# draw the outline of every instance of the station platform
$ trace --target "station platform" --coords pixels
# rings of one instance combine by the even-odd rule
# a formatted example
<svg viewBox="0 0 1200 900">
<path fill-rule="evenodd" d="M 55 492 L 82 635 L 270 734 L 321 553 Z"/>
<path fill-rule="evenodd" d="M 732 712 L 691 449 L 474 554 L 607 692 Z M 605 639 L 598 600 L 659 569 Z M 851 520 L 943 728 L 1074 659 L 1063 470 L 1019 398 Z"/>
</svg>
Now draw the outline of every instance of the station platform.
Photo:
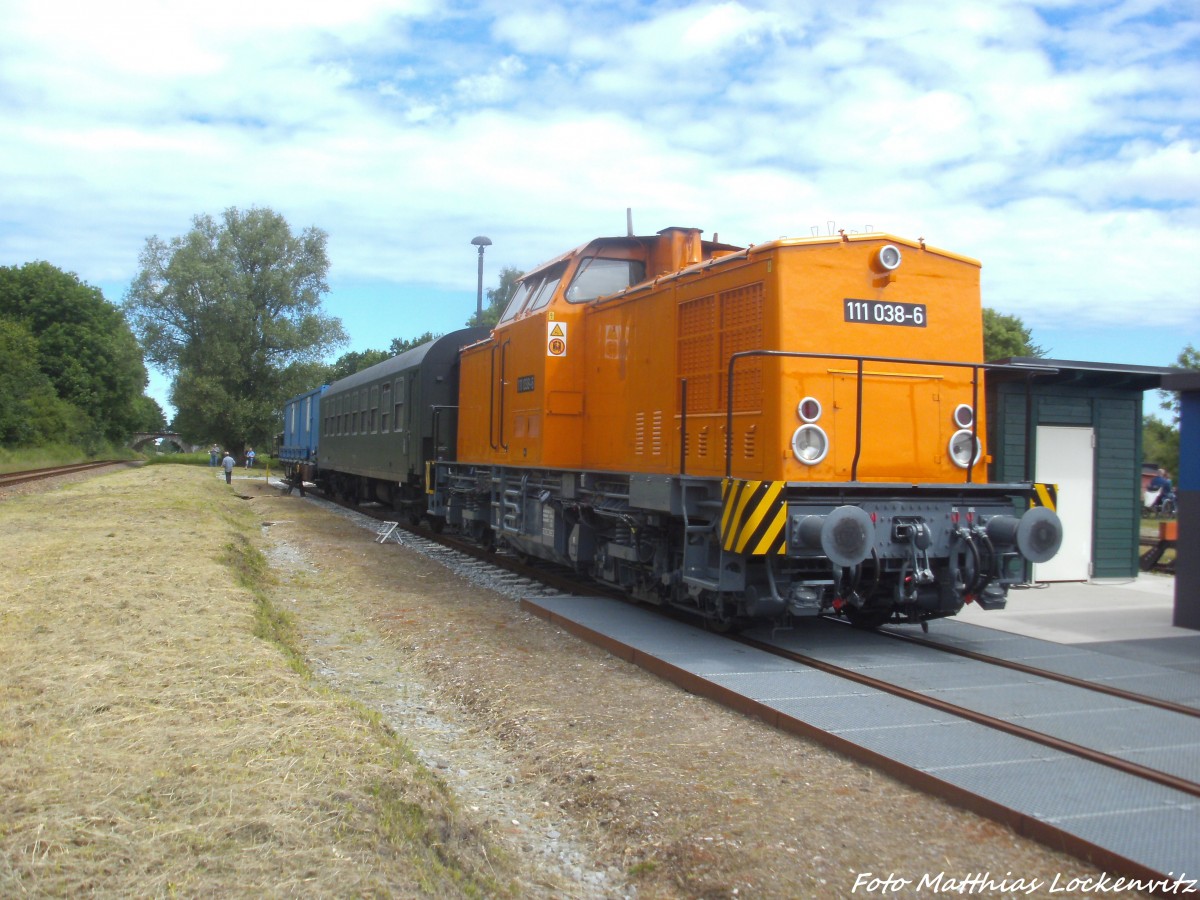
<svg viewBox="0 0 1200 900">
<path fill-rule="evenodd" d="M 954 625 L 978 626 L 1063 644 L 1088 645 L 1086 649 L 1200 675 L 1200 631 L 1172 626 L 1175 597 L 1175 577 L 1170 575 L 1143 574 L 1133 580 L 1050 583 L 1010 591 L 1005 610 L 986 611 L 970 604 L 956 618 L 930 623 L 931 631 Z"/>
<path fill-rule="evenodd" d="M 523 599 L 522 608 L 698 695 L 709 697 L 782 729 L 810 737 L 834 749 L 1106 869 L 1141 878 L 1200 872 L 1200 836 L 1195 795 L 969 721 L 732 641 L 628 603 L 602 597 L 564 596 Z M 955 657 L 937 658 L 872 634 L 813 620 L 812 625 L 764 635 L 773 643 L 875 674 L 886 671 L 890 683 L 933 682 L 932 693 L 953 694 L 952 701 L 1020 723 L 1043 724 L 1047 733 L 1067 732 L 1065 739 L 1193 780 L 1200 771 L 1200 724 L 1195 720 L 1143 708 L 1068 685 L 1044 685 L 1015 672 L 971 669 L 971 662 Z M 1174 673 L 1136 657 L 1164 644 L 1181 662 L 1200 648 L 1200 634 L 1170 626 L 1173 592 L 1151 581 L 1139 589 L 1129 585 L 1060 584 L 1018 592 L 1006 611 L 971 610 L 967 616 L 931 622 L 928 637 L 952 643 L 1003 645 L 1003 658 L 1034 661 L 1037 665 L 1195 706 L 1200 704 L 1200 674 Z"/>
</svg>

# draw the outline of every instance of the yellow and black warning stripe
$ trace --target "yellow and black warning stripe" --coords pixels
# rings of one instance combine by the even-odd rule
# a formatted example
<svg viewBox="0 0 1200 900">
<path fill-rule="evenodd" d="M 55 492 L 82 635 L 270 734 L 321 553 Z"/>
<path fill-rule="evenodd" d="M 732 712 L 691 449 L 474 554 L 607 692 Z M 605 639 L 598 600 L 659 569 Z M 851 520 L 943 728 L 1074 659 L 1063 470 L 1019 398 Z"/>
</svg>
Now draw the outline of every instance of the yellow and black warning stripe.
<svg viewBox="0 0 1200 900">
<path fill-rule="evenodd" d="M 725 478 L 722 487 L 722 545 L 725 550 L 750 555 L 784 554 L 786 550 L 785 539 L 786 535 L 787 507 L 784 492 L 786 482 L 744 480 Z"/>
<path fill-rule="evenodd" d="M 1056 511 L 1058 484 L 1034 483 L 1034 493 L 1030 498 L 1030 508 L 1039 506 L 1044 507 L 1052 511 Z"/>
</svg>

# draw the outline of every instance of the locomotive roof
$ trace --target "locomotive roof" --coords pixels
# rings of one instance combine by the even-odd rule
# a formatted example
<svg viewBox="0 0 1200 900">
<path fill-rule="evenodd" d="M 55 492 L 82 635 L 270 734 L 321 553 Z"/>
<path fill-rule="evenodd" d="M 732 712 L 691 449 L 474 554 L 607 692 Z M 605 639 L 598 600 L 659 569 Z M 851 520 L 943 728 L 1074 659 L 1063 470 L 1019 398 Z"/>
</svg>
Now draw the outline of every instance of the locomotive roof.
<svg viewBox="0 0 1200 900">
<path fill-rule="evenodd" d="M 786 236 L 760 243 L 745 246 L 705 240 L 701 242 L 705 255 L 711 257 L 679 271 L 686 271 L 718 264 L 722 262 L 781 247 L 873 241 L 884 241 L 936 254 L 980 267 L 980 260 L 928 245 L 922 237 L 915 240 L 898 236 L 885 232 L 865 232 L 794 238 Z M 643 245 L 660 240 L 665 232 L 678 230 L 701 231 L 690 228 L 667 228 L 653 235 L 599 237 L 563 253 L 532 268 L 523 275 L 522 279 L 569 259 L 583 255 L 590 249 L 618 246 Z"/>
<path fill-rule="evenodd" d="M 663 230 L 654 235 L 634 235 L 599 237 L 578 246 L 540 264 L 527 271 L 522 278 L 579 255 L 590 249 L 617 246 L 641 246 L 658 241 L 666 231 L 702 231 L 694 228 L 672 227 Z M 702 247 L 707 251 L 734 252 L 744 249 L 740 246 L 713 241 L 702 240 Z"/>
<path fill-rule="evenodd" d="M 740 252 L 751 254 L 788 246 L 807 246 L 825 244 L 870 242 L 883 242 L 897 244 L 913 249 L 931 253 L 980 267 L 980 261 L 971 257 L 926 244 L 924 238 L 911 239 L 884 232 L 866 232 L 796 238 L 792 237 L 782 237 L 758 244 L 752 244 L 745 248 L 736 248 Z"/>
</svg>

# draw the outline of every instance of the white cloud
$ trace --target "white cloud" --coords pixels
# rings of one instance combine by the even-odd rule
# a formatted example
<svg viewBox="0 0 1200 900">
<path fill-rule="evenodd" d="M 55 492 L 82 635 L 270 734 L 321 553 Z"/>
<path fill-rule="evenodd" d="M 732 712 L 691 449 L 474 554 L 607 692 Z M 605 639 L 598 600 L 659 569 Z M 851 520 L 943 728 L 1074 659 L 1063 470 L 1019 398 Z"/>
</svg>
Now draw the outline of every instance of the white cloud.
<svg viewBox="0 0 1200 900">
<path fill-rule="evenodd" d="M 1195 73 L 1200 17 L 1164 2 L 948 5 L 936 15 L 915 1 L 799 5 L 783 0 L 675 3 L 392 2 L 210 3 L 198 8 L 145 0 L 117 7 L 52 2 L 15 4 L 0 37 L 0 266 L 42 257 L 94 280 L 128 281 L 146 236 L 183 233 L 194 214 L 257 204 L 276 207 L 297 229 L 314 223 L 330 232 L 335 277 L 474 291 L 470 236 L 490 234 L 489 265 L 531 266 L 601 232 L 622 233 L 626 205 L 643 232 L 674 224 L 701 227 L 741 244 L 838 227 L 885 229 L 983 260 L 986 302 L 1040 324 L 1140 322 L 1150 303 L 1183 335 L 1200 328 L 1190 263 L 1200 239 L 1200 92 Z"/>
</svg>

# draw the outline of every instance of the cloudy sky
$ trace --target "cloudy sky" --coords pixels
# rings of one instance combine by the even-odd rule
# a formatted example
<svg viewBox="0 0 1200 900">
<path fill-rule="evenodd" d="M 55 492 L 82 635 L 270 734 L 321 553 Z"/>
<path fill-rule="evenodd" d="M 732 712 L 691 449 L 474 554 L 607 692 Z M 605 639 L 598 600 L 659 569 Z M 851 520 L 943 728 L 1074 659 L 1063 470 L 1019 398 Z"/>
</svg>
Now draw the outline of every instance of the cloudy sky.
<svg viewBox="0 0 1200 900">
<path fill-rule="evenodd" d="M 740 244 L 837 229 L 889 231 L 982 260 L 984 304 L 1022 318 L 1051 357 L 1168 366 L 1187 342 L 1200 347 L 1200 9 L 1195 0 L 990 0 L 986 2 L 751 0 L 576 0 L 570 3 L 529 0 L 209 0 L 205 3 L 6 0 L 0 20 L 0 266 L 45 259 L 122 300 L 147 237 L 184 234 L 196 214 L 265 205 L 285 215 L 295 231 L 312 224 L 328 231 L 331 266 L 326 311 L 343 319 L 354 350 L 386 347 L 392 338 L 458 328 L 475 309 L 476 257 L 470 238 L 486 234 L 485 287 L 505 265 L 523 270 L 595 236 L 624 233 L 627 206 L 640 234 L 679 224 Z M 166 383 L 156 377 L 150 391 L 166 406 Z"/>
</svg>

